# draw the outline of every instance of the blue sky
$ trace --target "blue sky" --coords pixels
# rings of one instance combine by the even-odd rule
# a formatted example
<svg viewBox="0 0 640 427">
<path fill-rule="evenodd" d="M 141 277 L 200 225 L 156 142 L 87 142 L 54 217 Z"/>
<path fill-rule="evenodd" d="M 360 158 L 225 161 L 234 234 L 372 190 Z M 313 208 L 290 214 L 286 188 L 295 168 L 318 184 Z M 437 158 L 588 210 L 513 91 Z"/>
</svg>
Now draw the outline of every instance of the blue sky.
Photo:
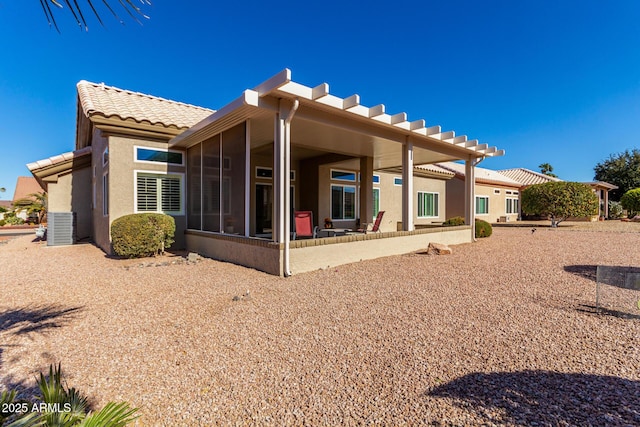
<svg viewBox="0 0 640 427">
<path fill-rule="evenodd" d="M 152 17 L 141 26 L 122 13 L 125 26 L 105 14 L 105 28 L 89 15 L 89 32 L 79 30 L 68 11 L 57 11 L 61 34 L 49 28 L 38 1 L 0 1 L 0 186 L 8 189 L 0 198 L 11 199 L 17 176 L 29 174 L 26 163 L 74 150 L 77 82 L 82 79 L 217 109 L 284 68 L 291 68 L 294 80 L 311 87 L 327 81 L 333 94 L 344 97 L 359 93 L 363 105 L 385 104 L 389 113 L 406 112 L 410 120 L 424 118 L 427 122 L 506 150 L 506 157 L 486 159 L 481 166 L 493 169 L 524 167 L 538 171 L 538 165 L 547 161 L 564 180 L 587 181 L 593 179 L 593 167 L 611 154 L 637 147 L 640 123 L 640 2 L 634 0 L 606 2 L 592 0 L 574 1 L 476 0 L 361 2 L 343 0 L 263 2 L 155 1 L 143 10 Z"/>
</svg>

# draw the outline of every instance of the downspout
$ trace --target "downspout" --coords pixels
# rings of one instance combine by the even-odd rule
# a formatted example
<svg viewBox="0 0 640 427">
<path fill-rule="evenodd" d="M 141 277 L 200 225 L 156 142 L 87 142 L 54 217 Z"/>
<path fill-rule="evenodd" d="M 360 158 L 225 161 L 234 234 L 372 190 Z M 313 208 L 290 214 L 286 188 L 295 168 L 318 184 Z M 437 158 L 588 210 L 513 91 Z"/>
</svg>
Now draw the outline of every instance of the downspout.
<svg viewBox="0 0 640 427">
<path fill-rule="evenodd" d="M 472 224 L 472 234 L 473 242 L 477 242 L 477 238 L 475 237 L 476 233 L 475 218 L 475 196 L 474 199 L 474 214 Z M 472 163 L 472 167 L 474 168 L 485 159 L 485 156 L 484 156 L 480 158 L 476 158 Z M 475 193 L 475 170 L 474 172 L 474 183 L 473 181 L 474 195 Z"/>
<path fill-rule="evenodd" d="M 285 206 L 284 212 L 286 213 L 284 232 L 285 230 L 284 243 L 283 268 L 285 277 L 291 276 L 290 265 L 290 248 L 289 248 L 291 233 L 290 229 L 291 225 L 290 221 L 291 215 L 290 197 L 291 175 L 291 145 L 290 124 L 295 114 L 299 107 L 299 100 L 296 98 L 293 103 L 288 115 L 285 120 L 285 166 L 285 188 L 284 190 Z"/>
</svg>

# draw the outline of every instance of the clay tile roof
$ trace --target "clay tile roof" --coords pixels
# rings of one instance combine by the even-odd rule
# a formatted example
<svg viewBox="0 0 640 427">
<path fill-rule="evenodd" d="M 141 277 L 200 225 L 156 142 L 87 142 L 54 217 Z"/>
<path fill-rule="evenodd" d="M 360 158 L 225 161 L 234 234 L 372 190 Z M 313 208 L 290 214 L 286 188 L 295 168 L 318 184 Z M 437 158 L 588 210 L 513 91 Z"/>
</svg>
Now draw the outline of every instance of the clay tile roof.
<svg viewBox="0 0 640 427">
<path fill-rule="evenodd" d="M 27 164 L 27 168 L 31 171 L 34 171 L 45 167 L 52 166 L 56 164 L 61 163 L 65 161 L 75 159 L 86 155 L 90 155 L 93 147 L 89 146 L 72 152 L 68 152 L 41 160 Z"/>
<path fill-rule="evenodd" d="M 517 181 L 512 179 L 496 171 L 478 167 L 475 167 L 475 174 L 476 182 L 481 182 L 512 186 L 513 187 L 519 187 L 522 185 Z M 465 165 L 463 164 L 451 162 L 444 162 L 437 165 L 453 172 L 459 176 L 465 176 Z"/>
<path fill-rule="evenodd" d="M 413 168 L 426 171 L 440 175 L 452 177 L 455 176 L 455 173 L 451 171 L 441 167 L 435 164 L 424 164 L 420 165 L 417 165 Z"/>
<path fill-rule="evenodd" d="M 139 123 L 146 122 L 153 125 L 161 125 L 165 127 L 188 128 L 192 126 L 215 112 L 216 111 L 204 108 L 126 90 L 82 80 L 77 85 L 79 101 L 84 113 L 88 118 L 98 114 L 107 117 L 115 117 L 125 120 L 130 119 Z"/>
<path fill-rule="evenodd" d="M 541 173 L 537 172 L 524 168 L 515 168 L 511 169 L 498 171 L 503 175 L 508 177 L 520 183 L 524 186 L 527 186 L 549 182 L 553 182 L 562 181 L 561 179 L 548 176 Z"/>
<path fill-rule="evenodd" d="M 25 198 L 29 195 L 35 193 L 39 193 L 44 191 L 43 189 L 34 177 L 28 177 L 20 176 L 17 181 L 13 199 L 14 201 Z"/>
</svg>

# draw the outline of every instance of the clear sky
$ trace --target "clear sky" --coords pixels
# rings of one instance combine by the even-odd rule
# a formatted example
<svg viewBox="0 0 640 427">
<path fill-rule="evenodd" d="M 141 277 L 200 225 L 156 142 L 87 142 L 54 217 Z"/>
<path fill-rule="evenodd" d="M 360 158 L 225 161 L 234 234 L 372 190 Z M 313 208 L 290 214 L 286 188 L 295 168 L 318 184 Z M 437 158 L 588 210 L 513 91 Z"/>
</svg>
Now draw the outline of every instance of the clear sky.
<svg viewBox="0 0 640 427">
<path fill-rule="evenodd" d="M 344 97 L 359 93 L 363 105 L 385 104 L 388 113 L 407 112 L 409 120 L 425 119 L 428 126 L 438 125 L 506 150 L 506 156 L 485 160 L 480 166 L 492 169 L 522 167 L 537 170 L 540 163 L 549 163 L 563 180 L 592 181 L 594 166 L 610 155 L 639 146 L 636 135 L 640 134 L 640 1 L 562 0 L 506 0 L 334 1 L 155 1 L 143 10 L 152 18 L 139 25 L 122 13 L 125 25 L 104 14 L 105 28 L 89 15 L 89 32 L 80 31 L 67 10 L 56 13 L 61 33 L 49 28 L 38 0 L 0 1 L 0 184 L 8 190 L 0 198 L 11 199 L 18 175 L 30 175 L 25 164 L 75 149 L 76 83 L 82 79 L 216 109 L 285 68 L 292 69 L 293 80 L 311 87 L 327 81 L 333 94 Z"/>
</svg>

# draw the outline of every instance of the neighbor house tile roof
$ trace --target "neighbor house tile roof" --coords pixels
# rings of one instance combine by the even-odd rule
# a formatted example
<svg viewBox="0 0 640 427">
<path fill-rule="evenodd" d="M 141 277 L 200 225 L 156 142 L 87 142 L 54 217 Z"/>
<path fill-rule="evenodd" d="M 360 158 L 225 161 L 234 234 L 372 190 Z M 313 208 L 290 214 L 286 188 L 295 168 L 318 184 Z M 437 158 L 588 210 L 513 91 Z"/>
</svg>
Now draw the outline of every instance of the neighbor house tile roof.
<svg viewBox="0 0 640 427">
<path fill-rule="evenodd" d="M 511 168 L 513 169 L 501 170 L 500 169 L 499 173 L 512 179 L 520 183 L 524 186 L 527 186 L 549 182 L 553 182 L 562 181 L 561 179 L 548 176 L 541 173 L 537 172 L 524 168 Z"/>
<path fill-rule="evenodd" d="M 503 185 L 519 188 L 522 184 L 496 171 L 478 167 L 475 167 L 475 176 L 476 182 Z M 465 177 L 465 165 L 463 164 L 451 162 L 447 162 L 443 163 L 438 163 L 437 165 L 453 172 L 460 177 Z"/>
<path fill-rule="evenodd" d="M 82 80 L 77 85 L 79 102 L 85 115 L 91 117 L 98 115 L 108 118 L 115 117 L 124 120 L 132 120 L 139 123 L 148 123 L 152 125 L 159 125 L 181 129 L 190 127 L 207 117 L 216 111 L 209 109 L 135 92 L 129 91 L 106 85 L 104 83 L 98 84 Z"/>
<path fill-rule="evenodd" d="M 17 181 L 13 199 L 14 201 L 25 198 L 31 194 L 35 193 L 39 193 L 44 191 L 43 189 L 34 177 L 28 177 L 20 176 Z"/>
<path fill-rule="evenodd" d="M 12 201 L 10 200 L 0 200 L 0 207 L 7 208 L 7 209 L 12 207 Z"/>
<path fill-rule="evenodd" d="M 414 166 L 414 169 L 421 170 L 433 173 L 439 175 L 441 175 L 451 177 L 455 176 L 455 173 L 451 171 L 441 167 L 435 164 L 421 164 L 423 165 L 418 165 Z"/>
<path fill-rule="evenodd" d="M 75 151 L 65 153 L 34 162 L 27 164 L 27 168 L 32 171 L 46 167 L 55 165 L 63 162 L 69 160 L 75 159 L 86 155 L 90 155 L 93 147 L 89 146 Z"/>
</svg>

